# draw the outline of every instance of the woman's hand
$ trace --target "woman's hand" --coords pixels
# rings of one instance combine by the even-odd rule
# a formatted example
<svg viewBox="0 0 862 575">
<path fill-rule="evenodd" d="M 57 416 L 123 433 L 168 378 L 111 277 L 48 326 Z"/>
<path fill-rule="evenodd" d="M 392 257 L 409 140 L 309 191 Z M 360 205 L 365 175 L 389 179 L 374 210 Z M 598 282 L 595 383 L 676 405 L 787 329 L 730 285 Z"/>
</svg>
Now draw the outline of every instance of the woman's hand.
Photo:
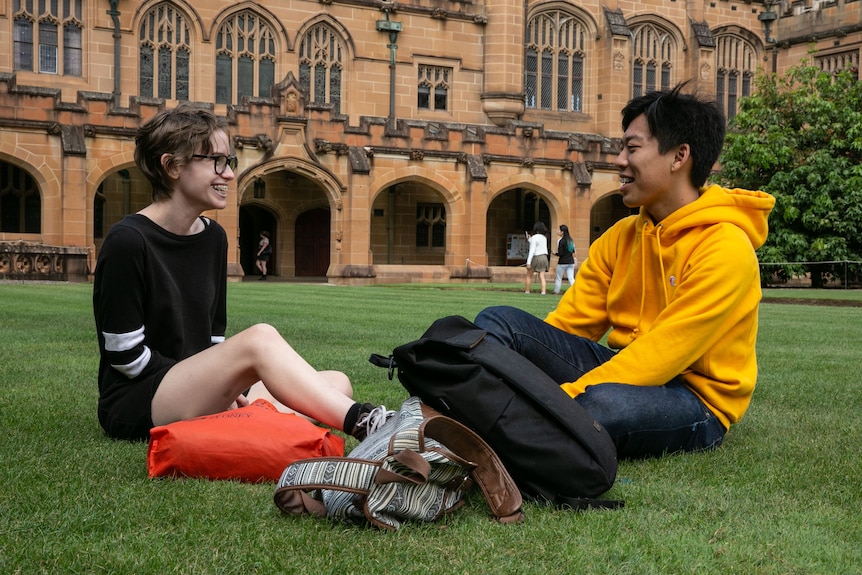
<svg viewBox="0 0 862 575">
<path fill-rule="evenodd" d="M 245 395 L 240 395 L 231 405 L 228 409 L 230 410 L 248 406 L 250 403 L 248 399 Z"/>
</svg>

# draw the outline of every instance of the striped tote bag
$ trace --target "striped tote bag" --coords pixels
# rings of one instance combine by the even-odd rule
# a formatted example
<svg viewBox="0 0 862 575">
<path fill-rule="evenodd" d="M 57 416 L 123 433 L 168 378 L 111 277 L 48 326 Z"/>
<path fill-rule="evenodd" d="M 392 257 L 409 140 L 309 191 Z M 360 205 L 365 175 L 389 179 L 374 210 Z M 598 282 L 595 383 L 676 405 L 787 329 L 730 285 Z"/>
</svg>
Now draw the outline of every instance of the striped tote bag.
<svg viewBox="0 0 862 575">
<path fill-rule="evenodd" d="M 431 522 L 459 508 L 464 502 L 464 495 L 474 484 L 479 486 L 496 520 L 503 523 L 523 522 L 520 492 L 495 453 L 479 436 L 458 422 L 442 415 L 425 405 L 415 396 L 403 402 L 399 411 L 380 428 L 371 434 L 345 457 L 322 457 L 297 461 L 286 467 L 277 484 L 274 498 L 277 506 L 288 515 L 308 514 L 395 530 L 408 521 Z"/>
</svg>

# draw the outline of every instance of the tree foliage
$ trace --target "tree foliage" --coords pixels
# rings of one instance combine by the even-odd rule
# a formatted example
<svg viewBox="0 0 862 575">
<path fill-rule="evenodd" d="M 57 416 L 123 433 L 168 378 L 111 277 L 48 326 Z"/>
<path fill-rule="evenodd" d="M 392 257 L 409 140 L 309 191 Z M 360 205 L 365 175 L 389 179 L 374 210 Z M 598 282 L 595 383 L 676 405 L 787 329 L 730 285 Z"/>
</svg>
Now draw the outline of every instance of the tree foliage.
<svg viewBox="0 0 862 575">
<path fill-rule="evenodd" d="M 834 75 L 823 72 L 806 61 L 792 69 L 784 76 L 761 73 L 755 78 L 755 94 L 740 101 L 740 111 L 730 122 L 717 180 L 725 186 L 764 190 L 776 197 L 776 206 L 769 218 L 770 232 L 766 244 L 757 252 L 761 262 L 820 262 L 862 259 L 862 84 L 849 71 Z"/>
</svg>

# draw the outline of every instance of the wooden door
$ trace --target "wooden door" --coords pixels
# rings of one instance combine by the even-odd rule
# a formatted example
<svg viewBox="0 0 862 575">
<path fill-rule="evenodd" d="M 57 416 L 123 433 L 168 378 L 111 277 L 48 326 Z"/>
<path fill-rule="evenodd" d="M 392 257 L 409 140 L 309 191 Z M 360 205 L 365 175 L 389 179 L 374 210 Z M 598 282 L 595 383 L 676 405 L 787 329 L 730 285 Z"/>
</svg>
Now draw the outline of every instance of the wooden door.
<svg viewBox="0 0 862 575">
<path fill-rule="evenodd" d="M 325 277 L 327 273 L 330 260 L 330 210 L 322 208 L 316 208 L 300 214 L 296 221 L 295 232 L 295 275 Z"/>
</svg>

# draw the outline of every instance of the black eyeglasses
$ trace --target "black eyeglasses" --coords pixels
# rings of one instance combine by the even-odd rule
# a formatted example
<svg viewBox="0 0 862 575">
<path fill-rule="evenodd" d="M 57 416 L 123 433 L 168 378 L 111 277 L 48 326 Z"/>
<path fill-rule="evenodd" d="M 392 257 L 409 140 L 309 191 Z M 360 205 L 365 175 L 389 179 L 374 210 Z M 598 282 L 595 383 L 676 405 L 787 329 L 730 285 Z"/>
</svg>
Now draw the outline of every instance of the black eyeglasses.
<svg viewBox="0 0 862 575">
<path fill-rule="evenodd" d="M 209 155 L 195 154 L 191 157 L 197 158 L 214 160 L 214 170 L 217 175 L 222 175 L 228 166 L 233 171 L 235 171 L 238 165 L 238 158 L 234 155 L 227 156 L 223 155 Z"/>
</svg>

